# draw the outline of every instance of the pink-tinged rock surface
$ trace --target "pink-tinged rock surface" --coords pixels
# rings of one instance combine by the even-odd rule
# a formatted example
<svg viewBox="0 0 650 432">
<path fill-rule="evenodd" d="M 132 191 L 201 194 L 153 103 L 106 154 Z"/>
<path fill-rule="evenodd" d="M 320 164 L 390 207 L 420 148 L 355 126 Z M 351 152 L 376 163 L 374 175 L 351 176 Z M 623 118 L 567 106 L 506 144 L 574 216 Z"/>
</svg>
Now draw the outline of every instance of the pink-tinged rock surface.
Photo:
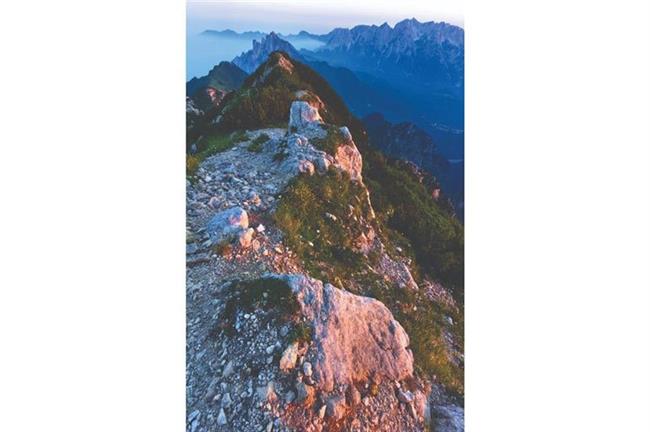
<svg viewBox="0 0 650 432">
<path fill-rule="evenodd" d="M 301 305 L 302 313 L 311 321 L 313 345 L 307 355 L 313 366 L 313 375 L 319 388 L 326 391 L 330 391 L 340 384 L 351 384 L 355 382 L 363 382 L 375 377 L 392 380 L 403 380 L 413 375 L 413 355 L 409 348 L 409 337 L 384 304 L 374 299 L 353 294 L 317 280 L 301 275 L 280 276 L 288 282 Z"/>
<path fill-rule="evenodd" d="M 352 180 L 362 181 L 362 157 L 355 144 L 347 127 L 342 127 L 341 131 L 344 138 L 344 144 L 339 146 L 334 156 L 336 162 L 343 170 L 348 172 Z"/>
</svg>

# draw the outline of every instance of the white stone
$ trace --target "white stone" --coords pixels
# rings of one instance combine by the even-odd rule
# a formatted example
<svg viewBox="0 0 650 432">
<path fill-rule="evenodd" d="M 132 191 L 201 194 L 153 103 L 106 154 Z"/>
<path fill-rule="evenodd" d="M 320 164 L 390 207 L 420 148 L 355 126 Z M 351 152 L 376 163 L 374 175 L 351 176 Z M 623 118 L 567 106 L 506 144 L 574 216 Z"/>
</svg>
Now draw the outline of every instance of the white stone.
<svg viewBox="0 0 650 432">
<path fill-rule="evenodd" d="M 227 419 L 223 408 L 221 408 L 217 418 L 217 424 L 222 425 L 226 425 L 227 423 Z"/>
<path fill-rule="evenodd" d="M 253 228 L 248 228 L 241 233 L 239 237 L 239 242 L 242 247 L 243 248 L 247 248 L 251 245 L 253 237 L 255 231 Z"/>
<path fill-rule="evenodd" d="M 210 238 L 211 244 L 217 244 L 227 239 L 238 235 L 244 230 L 248 228 L 249 222 L 247 212 L 240 207 L 233 207 L 216 214 L 209 220 L 206 227 L 206 231 Z"/>
<path fill-rule="evenodd" d="M 298 356 L 298 343 L 294 342 L 286 348 L 281 357 L 279 366 L 282 371 L 287 372 L 294 368 L 296 364 Z"/>
</svg>

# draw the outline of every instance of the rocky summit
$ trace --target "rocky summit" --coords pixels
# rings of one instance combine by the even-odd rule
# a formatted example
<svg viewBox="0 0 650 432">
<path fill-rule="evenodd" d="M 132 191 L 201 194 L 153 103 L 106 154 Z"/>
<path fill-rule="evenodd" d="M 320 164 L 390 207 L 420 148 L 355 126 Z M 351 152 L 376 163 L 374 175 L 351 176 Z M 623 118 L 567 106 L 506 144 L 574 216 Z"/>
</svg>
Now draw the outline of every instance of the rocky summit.
<svg viewBox="0 0 650 432">
<path fill-rule="evenodd" d="M 457 293 L 445 286 L 445 280 L 422 268 L 408 238 L 389 227 L 386 206 L 398 202 L 381 186 L 391 173 L 363 141 L 365 135 L 334 94 L 286 53 L 274 54 L 227 100 L 213 117 L 203 118 L 188 156 L 187 205 L 187 431 L 463 431 L 462 332 Z M 244 128 L 238 116 L 255 109 L 256 116 L 246 116 Z M 278 103 L 266 115 L 264 103 Z M 425 186 L 413 182 L 413 195 Z"/>
</svg>

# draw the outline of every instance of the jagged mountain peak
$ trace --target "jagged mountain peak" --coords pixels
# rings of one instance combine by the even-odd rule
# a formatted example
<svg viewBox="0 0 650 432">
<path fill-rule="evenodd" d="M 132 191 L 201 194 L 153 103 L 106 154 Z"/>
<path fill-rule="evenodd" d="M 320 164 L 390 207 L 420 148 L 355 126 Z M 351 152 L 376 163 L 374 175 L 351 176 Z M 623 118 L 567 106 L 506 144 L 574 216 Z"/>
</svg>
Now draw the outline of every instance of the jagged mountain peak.
<svg viewBox="0 0 650 432">
<path fill-rule="evenodd" d="M 232 62 L 250 74 L 255 71 L 260 65 L 266 61 L 270 54 L 276 51 L 283 51 L 295 58 L 301 58 L 301 56 L 291 43 L 283 39 L 276 32 L 272 32 L 262 38 L 261 41 L 253 40 L 252 49 L 236 57 Z"/>
<path fill-rule="evenodd" d="M 409 18 L 396 23 L 393 28 L 386 22 L 380 26 L 372 25 L 360 25 L 350 28 L 336 28 L 322 37 L 327 43 L 326 49 L 339 45 L 344 45 L 356 41 L 372 41 L 377 39 L 378 35 L 389 35 L 388 40 L 403 39 L 414 41 L 423 36 L 436 36 L 436 40 L 441 41 L 446 41 L 456 46 L 463 45 L 464 31 L 461 27 L 456 26 L 443 22 L 421 22 L 414 18 Z M 377 42 L 386 42 L 388 39 L 383 39 Z"/>
</svg>

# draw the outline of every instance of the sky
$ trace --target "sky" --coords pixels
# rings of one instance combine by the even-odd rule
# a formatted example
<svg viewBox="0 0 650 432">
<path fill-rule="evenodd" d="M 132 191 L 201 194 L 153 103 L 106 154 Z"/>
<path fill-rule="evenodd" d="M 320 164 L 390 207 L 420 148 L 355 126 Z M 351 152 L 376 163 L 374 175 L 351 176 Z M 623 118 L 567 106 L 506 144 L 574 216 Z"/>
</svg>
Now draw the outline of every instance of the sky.
<svg viewBox="0 0 650 432">
<path fill-rule="evenodd" d="M 195 34 L 207 28 L 222 30 L 227 28 L 237 31 L 256 30 L 265 32 L 274 31 L 287 34 L 304 30 L 316 33 L 325 33 L 337 27 L 350 27 L 360 24 L 380 24 L 387 22 L 392 25 L 404 19 L 414 17 L 421 21 L 445 21 L 459 26 L 463 26 L 463 0 L 396 0 L 392 1 L 378 0 L 319 0 L 294 2 L 280 1 L 252 1 L 188 0 L 187 8 L 188 18 L 188 34 Z"/>
</svg>

